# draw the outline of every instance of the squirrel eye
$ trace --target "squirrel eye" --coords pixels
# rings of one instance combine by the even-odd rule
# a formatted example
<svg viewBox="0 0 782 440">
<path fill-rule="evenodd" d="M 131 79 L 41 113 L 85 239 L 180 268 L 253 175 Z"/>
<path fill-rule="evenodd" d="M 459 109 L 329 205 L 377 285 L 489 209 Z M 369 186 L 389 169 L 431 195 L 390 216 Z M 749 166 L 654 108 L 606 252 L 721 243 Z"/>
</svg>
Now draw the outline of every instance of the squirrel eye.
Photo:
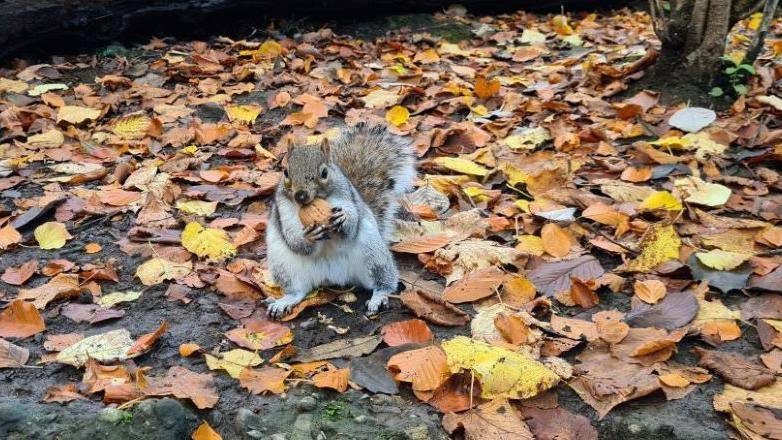
<svg viewBox="0 0 782 440">
<path fill-rule="evenodd" d="M 289 174 L 287 169 L 286 167 L 283 171 L 284 177 L 287 178 L 289 177 Z"/>
<path fill-rule="evenodd" d="M 328 176 L 328 168 L 324 166 L 321 170 L 321 174 L 320 175 L 321 179 L 325 180 Z"/>
</svg>

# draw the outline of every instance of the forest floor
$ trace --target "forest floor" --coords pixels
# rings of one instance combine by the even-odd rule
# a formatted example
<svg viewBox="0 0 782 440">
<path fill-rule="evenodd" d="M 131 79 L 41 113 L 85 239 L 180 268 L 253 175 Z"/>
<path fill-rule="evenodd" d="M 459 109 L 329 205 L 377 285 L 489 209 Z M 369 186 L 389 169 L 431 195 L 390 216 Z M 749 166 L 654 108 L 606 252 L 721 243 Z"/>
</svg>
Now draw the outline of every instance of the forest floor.
<svg viewBox="0 0 782 440">
<path fill-rule="evenodd" d="M 134 46 L 113 45 L 85 55 L 59 55 L 36 63 L 19 60 L 0 68 L 0 427 L 2 438 L 213 439 L 392 439 L 489 438 L 666 439 L 762 438 L 780 433 L 782 374 L 782 88 L 782 23 L 776 22 L 744 96 L 723 101 L 717 113 L 686 105 L 697 97 L 665 95 L 666 90 L 627 91 L 653 61 L 658 44 L 646 13 L 624 10 L 602 14 L 474 16 L 454 7 L 443 13 L 396 16 L 325 27 L 282 22 L 262 26 L 245 39 L 203 35 L 202 42 L 161 37 Z M 323 290 L 281 323 L 266 319 L 263 298 L 280 294 L 267 275 L 264 235 L 269 197 L 281 174 L 281 160 L 290 144 L 316 143 L 360 122 L 382 125 L 411 141 L 420 158 L 417 188 L 405 205 L 422 221 L 400 221 L 394 248 L 404 287 L 379 316 L 365 316 L 366 291 Z M 729 57 L 744 50 L 753 19 L 741 23 L 729 41 Z"/>
</svg>

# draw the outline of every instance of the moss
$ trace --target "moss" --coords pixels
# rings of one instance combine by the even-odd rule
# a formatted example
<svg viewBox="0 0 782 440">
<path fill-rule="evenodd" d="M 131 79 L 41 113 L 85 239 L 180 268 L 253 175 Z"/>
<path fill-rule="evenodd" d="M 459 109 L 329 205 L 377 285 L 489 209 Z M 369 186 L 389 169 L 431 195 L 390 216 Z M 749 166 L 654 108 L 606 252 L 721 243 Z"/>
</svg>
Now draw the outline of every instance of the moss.
<svg viewBox="0 0 782 440">
<path fill-rule="evenodd" d="M 350 412 L 348 406 L 343 403 L 338 401 L 330 402 L 324 407 L 322 413 L 322 418 L 327 421 L 333 422 L 342 419 L 344 419 L 350 416 Z"/>
</svg>

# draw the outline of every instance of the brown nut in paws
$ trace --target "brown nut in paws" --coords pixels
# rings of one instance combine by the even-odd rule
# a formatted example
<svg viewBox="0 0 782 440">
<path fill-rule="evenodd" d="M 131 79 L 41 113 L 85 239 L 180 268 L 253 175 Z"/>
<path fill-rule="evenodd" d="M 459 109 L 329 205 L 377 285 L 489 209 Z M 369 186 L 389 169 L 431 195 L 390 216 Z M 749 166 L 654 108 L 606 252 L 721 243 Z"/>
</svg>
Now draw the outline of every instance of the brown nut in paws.
<svg viewBox="0 0 782 440">
<path fill-rule="evenodd" d="M 314 224 L 325 225 L 329 223 L 332 212 L 329 202 L 324 199 L 315 199 L 310 203 L 300 208 L 299 213 L 299 217 L 304 227 L 306 228 Z"/>
</svg>

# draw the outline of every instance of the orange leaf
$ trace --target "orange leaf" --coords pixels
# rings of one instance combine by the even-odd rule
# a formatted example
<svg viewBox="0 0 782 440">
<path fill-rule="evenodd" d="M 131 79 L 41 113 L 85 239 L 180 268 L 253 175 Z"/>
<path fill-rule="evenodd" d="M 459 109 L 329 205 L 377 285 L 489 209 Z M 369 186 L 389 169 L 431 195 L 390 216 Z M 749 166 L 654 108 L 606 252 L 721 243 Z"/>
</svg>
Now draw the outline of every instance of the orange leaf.
<svg viewBox="0 0 782 440">
<path fill-rule="evenodd" d="M 201 350 L 201 348 L 198 344 L 192 343 L 186 343 L 179 346 L 179 352 L 182 357 L 189 357 L 194 353 Z"/>
<path fill-rule="evenodd" d="M 222 440 L 222 437 L 215 431 L 211 427 L 206 421 L 203 421 L 199 427 L 193 432 L 191 436 L 192 440 Z"/>
<path fill-rule="evenodd" d="M 503 284 L 502 299 L 504 303 L 514 307 L 521 307 L 534 299 L 536 295 L 536 290 L 534 285 L 524 277 L 516 275 L 511 275 Z"/>
<path fill-rule="evenodd" d="M 427 403 L 443 413 L 462 412 L 479 403 L 481 390 L 480 382 L 472 375 L 466 372 L 461 372 L 451 376 L 439 387 L 435 390 L 431 399 L 427 400 Z M 472 390 L 472 397 L 470 394 Z"/>
<path fill-rule="evenodd" d="M 398 346 L 410 343 L 416 343 L 423 344 L 432 342 L 433 335 L 425 322 L 418 319 L 412 319 L 404 321 L 391 323 L 384 326 L 381 331 L 383 335 L 384 342 L 390 346 Z"/>
<path fill-rule="evenodd" d="M 494 323 L 503 338 L 508 342 L 514 345 L 520 345 L 527 342 L 528 327 L 521 317 L 517 315 L 513 315 L 504 313 L 501 313 L 495 316 Z"/>
<path fill-rule="evenodd" d="M 348 382 L 350 375 L 350 370 L 346 368 L 322 372 L 313 376 L 313 384 L 319 388 L 331 388 L 341 393 L 346 391 L 348 386 Z"/>
<path fill-rule="evenodd" d="M 741 330 L 734 320 L 730 319 L 716 319 L 716 320 L 705 323 L 701 332 L 705 336 L 717 336 L 722 341 L 730 341 L 738 339 L 741 335 Z"/>
<path fill-rule="evenodd" d="M 458 303 L 471 302 L 488 296 L 494 293 L 497 288 L 501 285 L 506 278 L 506 274 L 496 267 L 490 267 L 472 272 L 468 274 L 463 278 L 445 289 L 442 294 L 442 298 L 451 303 Z"/>
<path fill-rule="evenodd" d="M 391 357 L 387 363 L 387 367 L 396 372 L 395 379 L 404 382 L 408 382 L 412 383 L 413 390 L 424 391 L 434 390 L 440 386 L 450 375 L 446 356 L 442 349 L 436 346 L 431 346 L 423 348 L 399 353 Z"/>
<path fill-rule="evenodd" d="M 87 398 L 79 393 L 77 389 L 76 384 L 72 383 L 61 385 L 56 385 L 48 388 L 42 400 L 43 402 L 50 403 L 54 402 L 63 403 L 75 400 L 85 400 Z"/>
<path fill-rule="evenodd" d="M 8 267 L 4 272 L 0 278 L 6 283 L 18 286 L 23 284 L 34 274 L 38 267 L 38 263 L 37 260 L 31 260 L 24 263 L 18 267 Z"/>
<path fill-rule="evenodd" d="M 162 324 L 153 332 L 140 336 L 132 346 L 128 349 L 127 354 L 129 356 L 148 351 L 159 339 L 168 328 L 168 323 L 164 320 Z"/>
<path fill-rule="evenodd" d="M 101 245 L 97 243 L 91 242 L 93 243 L 87 243 L 84 247 L 85 253 L 89 254 L 93 254 L 101 251 L 102 249 Z"/>
<path fill-rule="evenodd" d="M 284 382 L 292 371 L 280 368 L 267 366 L 260 369 L 253 369 L 245 368 L 240 374 L 240 384 L 247 389 L 253 394 L 259 394 L 269 392 L 275 394 L 279 394 L 285 392 L 285 386 Z"/>
<path fill-rule="evenodd" d="M 497 95 L 500 89 L 500 84 L 499 80 L 494 79 L 489 81 L 484 75 L 479 75 L 476 77 L 476 81 L 474 89 L 475 94 L 481 99 L 487 99 L 493 96 Z"/>
<path fill-rule="evenodd" d="M 437 296 L 429 293 L 413 289 L 407 289 L 399 296 L 404 305 L 413 311 L 415 315 L 428 321 L 439 325 L 455 327 L 464 325 L 470 321 L 470 316 L 453 305 L 443 300 L 441 296 Z"/>
<path fill-rule="evenodd" d="M 9 248 L 11 246 L 20 242 L 22 238 L 21 234 L 12 226 L 9 224 L 0 229 L 0 249 L 4 250 Z"/>
<path fill-rule="evenodd" d="M 25 338 L 36 334 L 45 330 L 46 328 L 44 320 L 34 305 L 19 299 L 15 299 L 0 315 L 0 337 L 8 337 Z"/>
<path fill-rule="evenodd" d="M 595 306 L 599 303 L 599 298 L 590 284 L 586 283 L 575 277 L 571 277 L 571 281 L 570 296 L 573 302 L 578 305 L 585 308 L 591 308 Z"/>
<path fill-rule="evenodd" d="M 215 183 L 219 182 L 227 178 L 229 174 L 226 171 L 217 169 L 211 169 L 207 170 L 201 170 L 198 175 L 204 180 L 208 182 Z"/>
<path fill-rule="evenodd" d="M 571 235 L 566 231 L 554 223 L 548 223 L 541 229 L 541 237 L 544 250 L 551 255 L 559 258 L 567 256 L 570 252 L 573 242 Z"/>
<path fill-rule="evenodd" d="M 403 241 L 395 244 L 390 247 L 395 252 L 418 254 L 432 252 L 443 247 L 451 242 L 451 238 L 444 234 L 415 238 Z"/>
<path fill-rule="evenodd" d="M 165 377 L 161 378 L 148 378 L 149 386 L 144 390 L 145 394 L 151 396 L 172 395 L 178 398 L 182 399 L 186 398 L 191 400 L 198 409 L 213 408 L 219 399 L 214 383 L 213 375 L 207 374 L 203 374 L 197 373 L 180 366 L 173 366 L 168 371 Z"/>
<path fill-rule="evenodd" d="M 686 378 L 680 374 L 676 373 L 671 373 L 667 374 L 658 376 L 660 382 L 667 386 L 678 388 L 683 388 L 689 385 L 690 381 Z"/>
<path fill-rule="evenodd" d="M 635 183 L 648 181 L 652 176 L 652 167 L 643 167 L 639 168 L 631 167 L 626 167 L 623 171 L 619 179 L 626 181 Z"/>
<path fill-rule="evenodd" d="M 228 338 L 239 346 L 253 350 L 265 350 L 291 342 L 293 338 L 293 334 L 289 328 L 275 322 L 257 319 L 253 319 L 245 323 L 245 326 L 234 329 L 225 334 Z"/>
<path fill-rule="evenodd" d="M 307 297 L 302 301 L 291 309 L 291 311 L 280 320 L 286 322 L 294 319 L 307 308 L 328 304 L 338 297 L 338 293 L 331 290 L 320 290 L 316 295 Z"/>
<path fill-rule="evenodd" d="M 667 291 L 666 286 L 661 280 L 649 280 L 641 281 L 639 280 L 634 282 L 634 290 L 639 299 L 650 304 L 655 304 L 663 298 L 665 297 Z"/>
</svg>

